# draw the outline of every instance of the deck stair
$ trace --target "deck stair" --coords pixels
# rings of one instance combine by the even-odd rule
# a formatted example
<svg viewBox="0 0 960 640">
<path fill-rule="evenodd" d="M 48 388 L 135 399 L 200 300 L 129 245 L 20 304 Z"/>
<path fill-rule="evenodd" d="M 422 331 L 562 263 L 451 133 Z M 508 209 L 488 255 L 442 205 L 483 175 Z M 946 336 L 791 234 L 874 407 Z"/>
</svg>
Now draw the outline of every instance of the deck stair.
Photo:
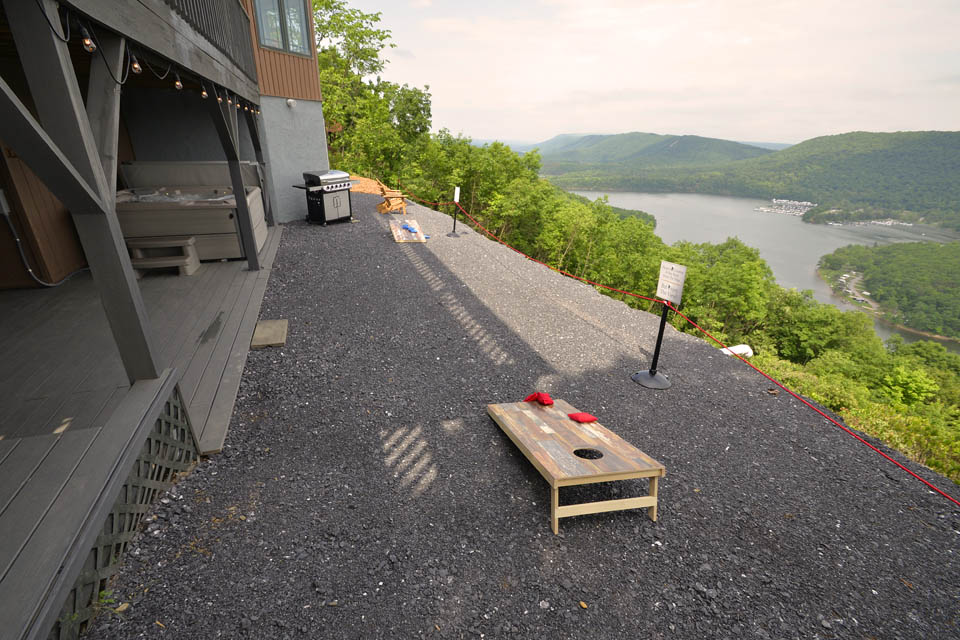
<svg viewBox="0 0 960 640">
<path fill-rule="evenodd" d="M 195 273 L 200 267 L 199 259 L 195 246 L 195 236 L 156 236 L 154 237 L 127 238 L 126 243 L 131 255 L 132 266 L 139 271 L 149 269 L 178 267 L 181 275 L 189 276 Z M 155 250 L 178 250 L 180 254 L 166 255 L 147 255 Z"/>
</svg>

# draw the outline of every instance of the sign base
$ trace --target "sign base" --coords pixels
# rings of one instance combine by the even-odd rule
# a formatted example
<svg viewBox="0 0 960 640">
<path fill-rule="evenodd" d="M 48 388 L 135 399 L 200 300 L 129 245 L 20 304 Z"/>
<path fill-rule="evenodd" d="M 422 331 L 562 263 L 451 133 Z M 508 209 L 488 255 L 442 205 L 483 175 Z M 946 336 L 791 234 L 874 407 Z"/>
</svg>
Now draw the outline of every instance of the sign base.
<svg viewBox="0 0 960 640">
<path fill-rule="evenodd" d="M 451 232 L 445 235 L 448 237 L 455 238 L 461 237 L 459 236 L 461 235 L 455 232 Z"/>
<path fill-rule="evenodd" d="M 645 370 L 636 373 L 631 376 L 631 379 L 638 384 L 646 388 L 661 390 L 669 389 L 672 385 L 668 378 L 661 373 L 655 371 Z"/>
</svg>

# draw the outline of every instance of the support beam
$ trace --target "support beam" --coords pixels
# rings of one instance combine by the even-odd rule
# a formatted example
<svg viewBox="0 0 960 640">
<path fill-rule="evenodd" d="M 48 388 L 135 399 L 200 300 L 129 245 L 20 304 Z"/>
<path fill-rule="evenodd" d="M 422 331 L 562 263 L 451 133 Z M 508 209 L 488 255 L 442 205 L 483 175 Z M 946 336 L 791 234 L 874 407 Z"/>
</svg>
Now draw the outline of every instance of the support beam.
<svg viewBox="0 0 960 640">
<path fill-rule="evenodd" d="M 60 22 L 57 3 L 52 0 L 38 2 L 19 2 L 15 0 L 5 0 L 4 4 L 7 17 L 21 62 L 40 121 L 48 135 L 68 158 L 89 186 L 105 201 L 112 198 L 112 194 L 108 194 L 106 181 L 86 115 L 84 106 L 67 45 L 50 28 L 51 24 L 59 28 Z M 83 126 L 76 126 L 79 120 Z"/>
<path fill-rule="evenodd" d="M 98 151 L 106 182 L 108 194 L 114 194 L 116 190 L 118 156 L 119 118 L 119 109 L 115 108 L 119 103 L 121 88 L 113 79 L 122 77 L 124 65 L 125 39 L 110 32 L 103 32 L 98 37 L 102 60 L 92 60 L 88 86 L 86 112 L 91 126 L 93 141 Z"/>
<path fill-rule="evenodd" d="M 256 159 L 261 169 L 262 187 L 262 193 L 264 202 L 266 222 L 268 226 L 275 226 L 273 214 L 274 199 L 272 173 L 264 154 L 262 141 L 260 137 L 261 132 L 256 114 L 252 110 L 245 113 L 246 120 Z"/>
<path fill-rule="evenodd" d="M 49 190 L 71 211 L 97 212 L 105 208 L 99 194 L 94 192 L 67 157 L 51 139 L 5 81 L 0 77 L 0 138 L 43 179 Z"/>
<path fill-rule="evenodd" d="M 100 153 L 115 158 L 117 133 L 105 130 L 119 121 L 120 94 L 103 81 L 91 81 L 100 93 L 90 101 L 95 108 L 102 147 L 98 147 L 83 103 L 67 45 L 51 31 L 50 24 L 59 25 L 57 6 L 53 0 L 43 0 L 39 3 L 5 0 L 4 8 L 43 128 L 39 126 L 10 88 L 0 80 L 0 116 L 9 113 L 14 119 L 0 118 L 0 136 L 26 160 L 34 172 L 61 200 L 70 211 L 129 380 L 156 379 L 159 373 L 146 312 L 126 248 L 115 210 L 115 196 L 106 179 Z M 39 144 L 40 149 L 28 148 L 29 144 Z M 19 124 L 27 125 L 22 132 L 17 130 Z M 98 57 L 91 64 L 104 64 Z"/>
<path fill-rule="evenodd" d="M 237 207 L 237 212 L 241 241 L 248 264 L 248 268 L 253 271 L 260 270 L 260 266 L 249 208 L 247 204 L 245 188 L 239 162 L 239 155 L 236 134 L 237 128 L 236 109 L 232 106 L 223 105 L 213 100 L 208 100 L 208 108 L 222 146 L 228 165 Z"/>
</svg>

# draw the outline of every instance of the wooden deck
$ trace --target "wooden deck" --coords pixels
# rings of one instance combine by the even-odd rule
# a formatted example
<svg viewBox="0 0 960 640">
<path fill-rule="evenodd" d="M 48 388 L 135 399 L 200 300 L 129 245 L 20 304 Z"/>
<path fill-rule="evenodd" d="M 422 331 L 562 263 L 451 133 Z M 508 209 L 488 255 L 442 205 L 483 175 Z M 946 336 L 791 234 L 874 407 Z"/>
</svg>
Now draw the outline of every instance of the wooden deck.
<svg viewBox="0 0 960 640">
<path fill-rule="evenodd" d="M 5 390 L 0 402 L 0 440 L 54 434 L 95 426 L 103 422 L 130 389 L 91 276 L 80 275 L 55 289 L 0 292 L 0 354 L 0 387 Z M 176 368 L 182 394 L 204 454 L 221 450 L 249 345 L 280 237 L 280 227 L 274 227 L 261 253 L 265 268 L 258 272 L 247 271 L 245 261 L 207 262 L 192 276 L 150 273 L 139 282 L 148 314 L 161 368 Z"/>
<path fill-rule="evenodd" d="M 69 589 L 116 495 L 110 495 L 125 479 L 157 412 L 177 383 L 203 452 L 216 452 L 222 447 L 281 231 L 274 226 L 261 254 L 262 271 L 249 272 L 246 261 L 204 263 L 194 276 L 150 274 L 139 280 L 163 374 L 160 378 L 129 385 L 91 276 L 83 274 L 54 289 L 0 291 L 0 381 L 5 392 L 0 397 L 0 637 L 45 637 L 43 626 L 58 614 L 64 592 Z"/>
</svg>

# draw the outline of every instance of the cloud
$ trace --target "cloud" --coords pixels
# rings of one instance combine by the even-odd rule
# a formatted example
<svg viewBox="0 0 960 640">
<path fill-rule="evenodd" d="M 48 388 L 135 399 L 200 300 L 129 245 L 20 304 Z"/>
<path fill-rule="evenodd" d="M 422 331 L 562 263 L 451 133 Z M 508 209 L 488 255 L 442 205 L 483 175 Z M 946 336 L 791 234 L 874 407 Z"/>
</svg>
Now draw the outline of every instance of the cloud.
<svg viewBox="0 0 960 640">
<path fill-rule="evenodd" d="M 404 49 L 390 52 L 389 80 L 432 85 L 435 124 L 478 137 L 544 139 L 563 131 L 599 130 L 616 131 L 643 130 L 790 141 L 848 129 L 960 129 L 960 110 L 956 110 L 956 91 L 960 84 L 960 5 L 954 0 L 926 0 L 922 3 L 877 3 L 871 0 L 727 0 L 723 2 L 643 0 L 490 0 L 484 3 L 435 3 L 428 14 L 384 8 L 384 23 Z"/>
</svg>

